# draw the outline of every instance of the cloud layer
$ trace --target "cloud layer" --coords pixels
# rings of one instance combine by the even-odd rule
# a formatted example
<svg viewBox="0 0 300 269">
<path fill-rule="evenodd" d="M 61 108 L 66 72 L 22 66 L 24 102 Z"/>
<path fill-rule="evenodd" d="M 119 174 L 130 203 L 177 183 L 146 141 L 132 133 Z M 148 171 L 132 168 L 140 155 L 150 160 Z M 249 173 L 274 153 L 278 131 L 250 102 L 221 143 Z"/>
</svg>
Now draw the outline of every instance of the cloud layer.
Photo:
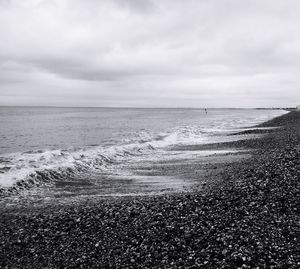
<svg viewBox="0 0 300 269">
<path fill-rule="evenodd" d="M 295 106 L 300 102 L 299 88 L 300 84 L 300 37 L 298 33 L 300 24 L 300 2 L 296 0 L 275 1 L 271 0 L 207 0 L 164 0 L 160 1 L 144 0 L 0 0 L 0 105 L 112 106 L 163 107 L 228 107 Z"/>
</svg>

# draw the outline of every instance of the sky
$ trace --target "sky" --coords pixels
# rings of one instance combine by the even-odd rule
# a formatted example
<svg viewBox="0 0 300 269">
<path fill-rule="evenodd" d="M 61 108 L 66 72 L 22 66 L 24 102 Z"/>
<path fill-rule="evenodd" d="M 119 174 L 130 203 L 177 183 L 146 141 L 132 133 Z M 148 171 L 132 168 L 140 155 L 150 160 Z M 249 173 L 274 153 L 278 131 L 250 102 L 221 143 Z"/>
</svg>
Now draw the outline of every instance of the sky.
<svg viewBox="0 0 300 269">
<path fill-rule="evenodd" d="M 134 107 L 293 107 L 300 104 L 300 0 L 138 0 L 0 0 L 0 105 Z"/>
</svg>

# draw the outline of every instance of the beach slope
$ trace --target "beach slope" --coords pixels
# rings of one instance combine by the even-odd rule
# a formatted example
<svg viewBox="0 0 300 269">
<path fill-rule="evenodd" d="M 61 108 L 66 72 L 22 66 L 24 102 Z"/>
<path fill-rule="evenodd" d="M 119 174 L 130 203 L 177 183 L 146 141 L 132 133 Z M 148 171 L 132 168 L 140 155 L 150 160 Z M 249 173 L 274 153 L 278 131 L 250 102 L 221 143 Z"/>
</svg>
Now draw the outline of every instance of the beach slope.
<svg viewBox="0 0 300 269">
<path fill-rule="evenodd" d="M 243 148 L 254 149 L 251 158 L 224 168 L 220 173 L 221 181 L 206 190 L 160 196 L 94 200 L 72 205 L 50 205 L 43 208 L 27 209 L 8 207 L 0 208 L 0 268 L 7 268 L 224 268 L 300 268 L 299 239 L 300 219 L 299 215 L 300 165 L 300 112 L 294 111 L 260 125 L 260 127 L 277 127 L 260 138 L 243 140 Z"/>
</svg>

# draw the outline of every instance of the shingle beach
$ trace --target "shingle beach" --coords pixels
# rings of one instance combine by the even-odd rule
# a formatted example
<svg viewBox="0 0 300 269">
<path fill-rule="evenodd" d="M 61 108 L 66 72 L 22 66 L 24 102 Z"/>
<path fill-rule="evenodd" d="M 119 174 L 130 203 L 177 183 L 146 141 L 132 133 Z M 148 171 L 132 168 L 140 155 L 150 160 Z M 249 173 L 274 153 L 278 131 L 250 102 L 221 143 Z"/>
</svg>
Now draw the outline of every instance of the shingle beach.
<svg viewBox="0 0 300 269">
<path fill-rule="evenodd" d="M 204 147 L 234 147 L 252 150 L 252 156 L 244 161 L 227 165 L 219 172 L 218 179 L 206 188 L 183 193 L 144 197 L 126 197 L 115 199 L 90 199 L 84 202 L 66 205 L 49 205 L 37 208 L 1 207 L 0 212 L 0 268 L 300 268 L 300 246 L 299 242 L 300 222 L 300 111 L 293 111 L 260 125 L 260 127 L 279 127 L 264 133 L 262 137 L 216 145 L 208 145 Z"/>
</svg>

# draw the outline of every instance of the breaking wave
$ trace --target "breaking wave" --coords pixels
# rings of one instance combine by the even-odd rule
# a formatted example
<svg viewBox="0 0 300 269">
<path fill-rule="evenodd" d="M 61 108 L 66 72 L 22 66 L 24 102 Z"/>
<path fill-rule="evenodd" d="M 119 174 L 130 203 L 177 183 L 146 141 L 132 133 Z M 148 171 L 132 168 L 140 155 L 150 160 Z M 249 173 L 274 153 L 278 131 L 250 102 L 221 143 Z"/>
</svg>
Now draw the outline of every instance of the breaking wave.
<svg viewBox="0 0 300 269">
<path fill-rule="evenodd" d="M 185 127 L 180 130 L 175 131 L 171 133 L 162 133 L 149 140 L 149 134 L 142 133 L 137 142 L 115 146 L 108 147 L 94 146 L 87 147 L 75 150 L 65 150 L 61 149 L 53 150 L 43 150 L 29 151 L 21 153 L 5 154 L 0 157 L 0 181 L 3 188 L 27 188 L 33 185 L 37 185 L 43 183 L 50 183 L 58 179 L 64 179 L 76 178 L 92 173 L 105 172 L 111 165 L 131 158 L 154 153 L 154 152 L 175 144 L 188 143 L 200 143 L 205 140 L 200 131 L 196 132 L 190 128 Z"/>
</svg>

